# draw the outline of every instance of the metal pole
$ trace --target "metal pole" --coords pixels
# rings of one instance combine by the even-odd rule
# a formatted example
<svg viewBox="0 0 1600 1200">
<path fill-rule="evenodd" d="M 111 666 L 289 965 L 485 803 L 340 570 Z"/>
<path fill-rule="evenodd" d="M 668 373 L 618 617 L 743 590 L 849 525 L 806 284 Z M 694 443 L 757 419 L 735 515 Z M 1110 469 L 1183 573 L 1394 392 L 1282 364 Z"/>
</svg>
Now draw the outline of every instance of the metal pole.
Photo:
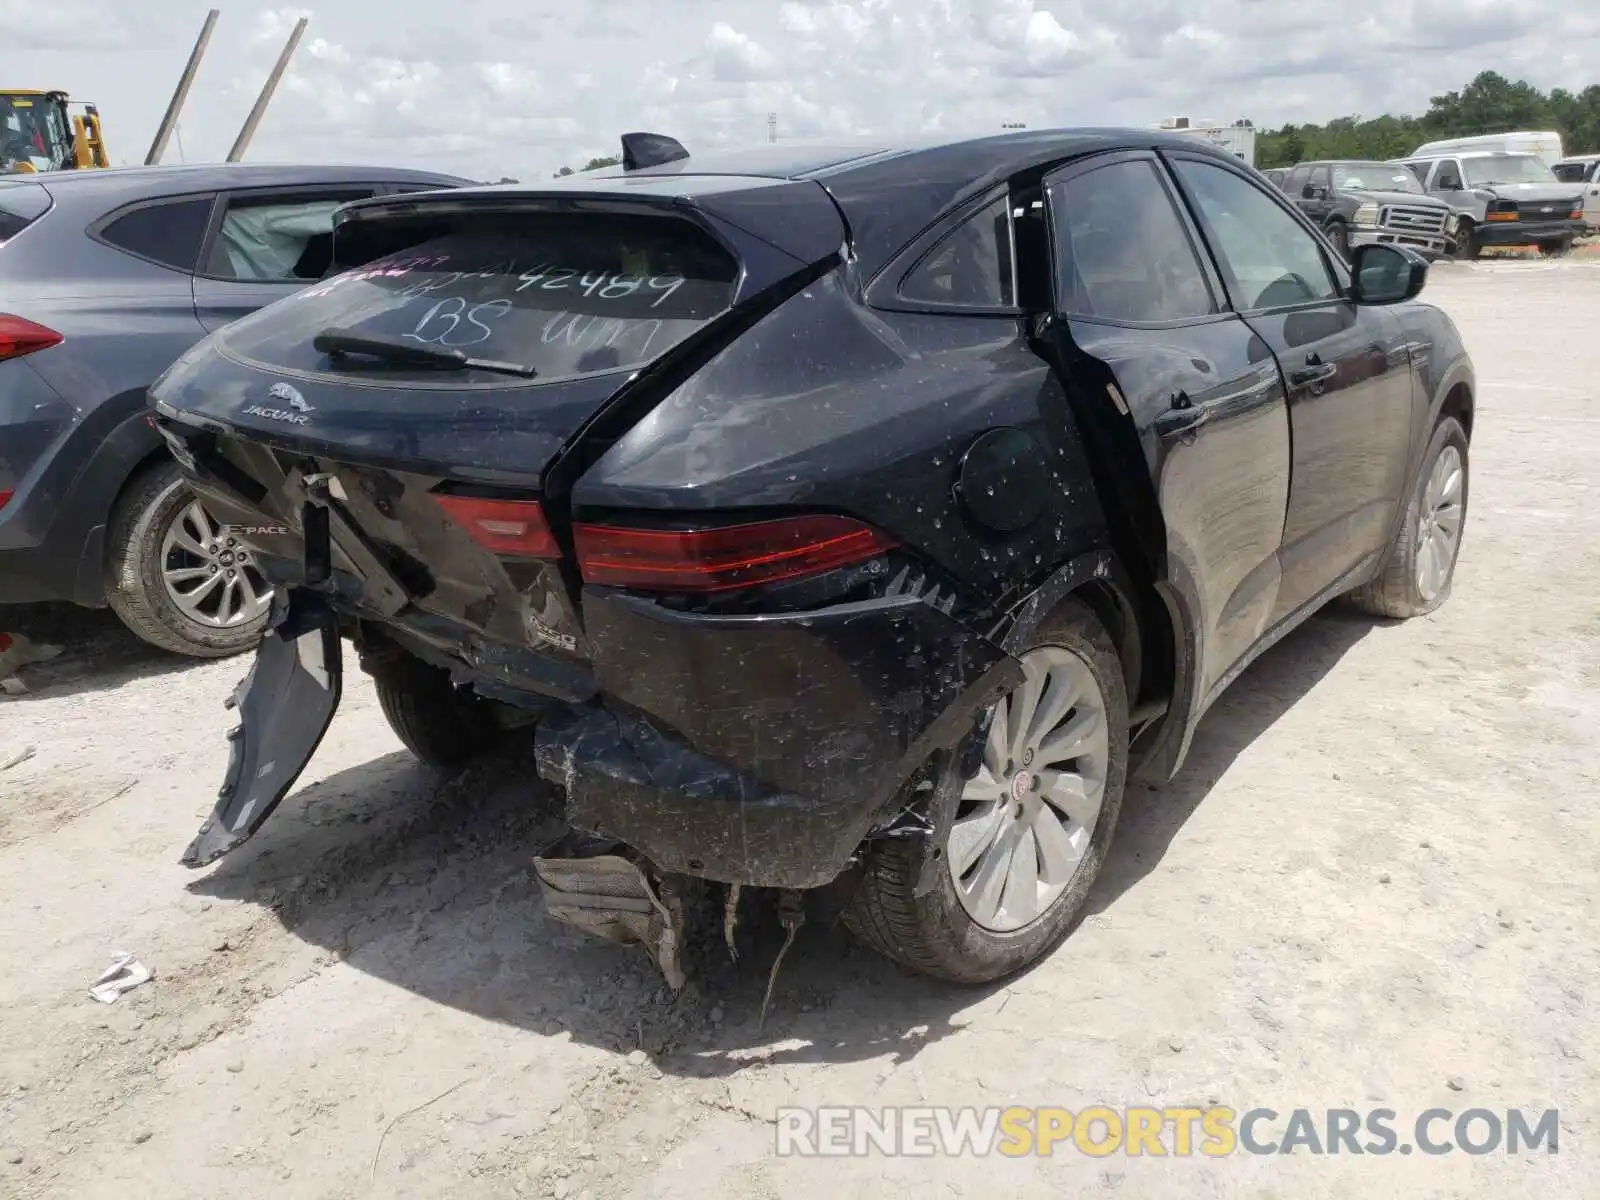
<svg viewBox="0 0 1600 1200">
<path fill-rule="evenodd" d="M 145 161 L 145 165 L 157 165 L 165 151 L 169 138 L 186 99 L 215 25 L 220 15 L 220 9 L 210 9 L 178 85 L 171 99 Z"/>
<path fill-rule="evenodd" d="M 236 162 L 241 160 L 255 132 L 296 49 L 308 23 L 308 18 L 301 17 L 295 26 L 281 54 L 227 157 L 227 162 Z"/>
</svg>

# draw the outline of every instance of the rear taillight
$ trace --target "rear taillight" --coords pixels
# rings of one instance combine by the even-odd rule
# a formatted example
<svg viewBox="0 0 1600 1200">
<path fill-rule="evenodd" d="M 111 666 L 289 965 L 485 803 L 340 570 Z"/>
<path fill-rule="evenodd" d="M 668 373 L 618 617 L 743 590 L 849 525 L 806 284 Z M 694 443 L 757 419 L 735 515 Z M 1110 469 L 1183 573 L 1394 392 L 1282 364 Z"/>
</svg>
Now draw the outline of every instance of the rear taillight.
<svg viewBox="0 0 1600 1200">
<path fill-rule="evenodd" d="M 813 515 L 691 531 L 647 529 L 580 523 L 573 528 L 580 569 L 585 583 L 661 592 L 708 593 L 768 584 L 804 577 L 866 561 L 894 548 L 895 543 L 877 530 L 853 520 L 837 516 Z"/>
<path fill-rule="evenodd" d="M 18 316 L 0 313 L 0 361 L 19 357 L 60 344 L 64 340 L 61 334 L 37 323 Z"/>
<path fill-rule="evenodd" d="M 558 558 L 560 553 L 538 501 L 497 499 L 435 493 L 433 497 L 450 517 L 458 523 L 478 545 L 496 554 L 514 557 Z"/>
<path fill-rule="evenodd" d="M 10 489 L 4 489 L 0 491 L 0 509 L 3 509 L 9 502 L 14 494 L 14 491 Z"/>
</svg>

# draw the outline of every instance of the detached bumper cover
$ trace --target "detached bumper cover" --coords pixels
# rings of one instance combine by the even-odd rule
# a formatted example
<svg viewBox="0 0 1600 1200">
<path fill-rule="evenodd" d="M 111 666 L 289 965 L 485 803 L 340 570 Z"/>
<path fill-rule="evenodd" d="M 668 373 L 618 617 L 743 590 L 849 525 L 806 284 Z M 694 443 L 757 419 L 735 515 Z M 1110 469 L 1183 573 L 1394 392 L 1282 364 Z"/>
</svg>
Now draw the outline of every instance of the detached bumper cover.
<svg viewBox="0 0 1600 1200">
<path fill-rule="evenodd" d="M 1021 680 L 1021 666 L 996 645 L 921 599 L 897 598 L 795 615 L 712 617 L 679 613 L 625 595 L 589 588 L 583 606 L 604 702 L 544 719 L 536 739 L 540 774 L 568 791 L 568 820 L 575 828 L 619 839 L 641 851 L 662 868 L 726 882 L 793 888 L 821 886 L 836 877 L 919 763 L 936 749 L 956 743 L 990 702 Z"/>
<path fill-rule="evenodd" d="M 203 825 L 179 861 L 190 867 L 203 867 L 237 847 L 259 829 L 293 785 L 320 742 L 340 701 L 342 682 L 341 646 L 334 612 L 314 593 L 295 590 L 276 624 L 263 639 L 254 663 L 229 704 L 240 712 L 240 724 L 230 732 L 230 763 L 212 815 Z"/>
</svg>

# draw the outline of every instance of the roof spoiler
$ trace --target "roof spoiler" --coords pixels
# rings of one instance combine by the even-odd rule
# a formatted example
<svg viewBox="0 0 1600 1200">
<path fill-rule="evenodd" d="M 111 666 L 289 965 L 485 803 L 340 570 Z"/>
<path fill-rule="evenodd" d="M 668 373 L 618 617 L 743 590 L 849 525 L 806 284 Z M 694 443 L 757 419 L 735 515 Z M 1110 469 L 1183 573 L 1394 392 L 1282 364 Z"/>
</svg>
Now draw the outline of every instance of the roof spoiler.
<svg viewBox="0 0 1600 1200">
<path fill-rule="evenodd" d="M 635 132 L 621 134 L 622 152 L 622 164 L 624 171 L 633 171 L 690 158 L 689 152 L 676 140 L 665 135 L 646 132 Z"/>
</svg>

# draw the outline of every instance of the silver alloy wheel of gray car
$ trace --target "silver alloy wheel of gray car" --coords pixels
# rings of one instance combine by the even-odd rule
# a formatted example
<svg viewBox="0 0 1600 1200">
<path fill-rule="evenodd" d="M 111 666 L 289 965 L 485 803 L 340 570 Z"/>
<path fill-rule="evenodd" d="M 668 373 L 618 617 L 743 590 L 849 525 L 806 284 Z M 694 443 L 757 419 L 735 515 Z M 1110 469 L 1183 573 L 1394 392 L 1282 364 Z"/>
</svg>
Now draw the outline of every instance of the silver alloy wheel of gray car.
<svg viewBox="0 0 1600 1200">
<path fill-rule="evenodd" d="M 218 630 L 247 624 L 265 613 L 271 602 L 271 591 L 247 551 L 213 521 L 197 499 L 180 510 L 165 534 L 162 545 L 162 579 L 169 596 L 182 614 L 199 624 Z"/>
<path fill-rule="evenodd" d="M 1101 809 L 1109 758 L 1106 701 L 1090 668 L 1075 652 L 1048 644 L 1030 651 L 1021 658 L 1025 680 L 995 706 L 980 768 L 966 783 L 949 839 L 947 860 L 959 902 L 976 925 L 995 932 L 1018 931 L 1041 917 L 1064 894 L 1085 859 Z"/>
<path fill-rule="evenodd" d="M 1417 589 L 1424 601 L 1431 602 L 1439 595 L 1448 582 L 1460 542 L 1464 473 L 1461 455 L 1454 445 L 1446 444 L 1433 462 L 1425 488 L 1419 518 L 1420 524 L 1416 557 Z"/>
</svg>

